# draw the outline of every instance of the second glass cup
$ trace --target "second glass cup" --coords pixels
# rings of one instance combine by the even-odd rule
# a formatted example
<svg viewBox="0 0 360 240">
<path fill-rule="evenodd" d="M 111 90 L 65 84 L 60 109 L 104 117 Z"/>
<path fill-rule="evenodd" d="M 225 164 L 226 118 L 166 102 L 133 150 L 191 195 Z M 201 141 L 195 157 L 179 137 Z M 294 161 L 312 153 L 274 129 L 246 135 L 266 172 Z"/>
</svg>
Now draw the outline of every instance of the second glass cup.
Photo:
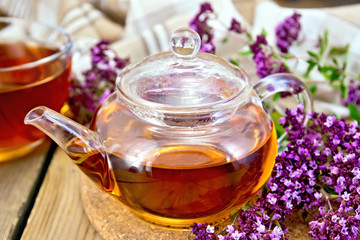
<svg viewBox="0 0 360 240">
<path fill-rule="evenodd" d="M 27 112 L 37 105 L 44 105 L 59 111 L 68 97 L 69 79 L 71 68 L 71 49 L 73 44 L 71 36 L 66 31 L 59 27 L 50 25 L 43 23 L 13 18 L 0 18 L 0 133 L 0 162 L 10 160 L 24 155 L 30 152 L 43 141 L 45 135 L 34 127 L 24 125 L 23 120 Z"/>
</svg>

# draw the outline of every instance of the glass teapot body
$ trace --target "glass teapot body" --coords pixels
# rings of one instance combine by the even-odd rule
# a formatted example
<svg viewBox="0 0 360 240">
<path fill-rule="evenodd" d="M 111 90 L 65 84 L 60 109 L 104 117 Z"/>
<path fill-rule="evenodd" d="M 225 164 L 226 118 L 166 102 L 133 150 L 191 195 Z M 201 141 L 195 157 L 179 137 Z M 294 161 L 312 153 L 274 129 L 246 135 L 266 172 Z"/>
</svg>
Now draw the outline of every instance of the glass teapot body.
<svg viewBox="0 0 360 240">
<path fill-rule="evenodd" d="M 194 222 L 214 222 L 229 215 L 235 209 L 247 202 L 267 180 L 273 167 L 277 150 L 276 133 L 271 120 L 263 108 L 259 98 L 249 85 L 246 76 L 240 69 L 231 69 L 237 73 L 237 78 L 224 77 L 224 74 L 211 73 L 216 69 L 206 71 L 206 77 L 188 66 L 181 65 L 175 73 L 159 74 L 162 70 L 149 75 L 144 69 L 124 71 L 117 82 L 118 91 L 109 97 L 97 111 L 89 127 L 99 135 L 105 146 L 106 154 L 111 166 L 111 173 L 114 177 L 117 196 L 121 201 L 131 208 L 134 213 L 141 218 L 158 225 L 179 228 L 187 228 Z"/>
<path fill-rule="evenodd" d="M 116 182 L 115 186 L 118 198 L 133 210 L 140 217 L 158 225 L 177 227 L 188 227 L 194 222 L 214 222 L 229 215 L 233 209 L 245 203 L 256 193 L 269 177 L 274 164 L 277 151 L 276 134 L 274 127 L 258 102 L 256 96 L 251 96 L 248 101 L 224 122 L 213 125 L 206 125 L 189 127 L 159 126 L 139 118 L 129 109 L 123 106 L 115 93 L 108 100 L 97 112 L 91 124 L 91 129 L 97 132 L 105 145 L 106 153 L 111 165 L 111 170 Z"/>
</svg>

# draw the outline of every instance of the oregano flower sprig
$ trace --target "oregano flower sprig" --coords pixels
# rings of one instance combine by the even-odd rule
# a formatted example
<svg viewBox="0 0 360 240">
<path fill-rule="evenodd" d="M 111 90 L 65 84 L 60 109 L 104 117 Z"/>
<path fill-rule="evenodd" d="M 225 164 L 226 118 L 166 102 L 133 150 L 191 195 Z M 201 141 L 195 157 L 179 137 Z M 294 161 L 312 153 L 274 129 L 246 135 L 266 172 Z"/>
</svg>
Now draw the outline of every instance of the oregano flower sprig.
<svg viewBox="0 0 360 240">
<path fill-rule="evenodd" d="M 82 73 L 84 79 L 82 80 L 75 76 L 71 79 L 69 93 L 69 99 L 68 101 L 73 118 L 80 123 L 84 124 L 89 123 L 96 109 L 110 94 L 114 92 L 116 77 L 119 71 L 129 63 L 129 59 L 120 59 L 111 48 L 109 42 L 102 40 L 90 49 L 90 55 L 91 67 Z"/>
<path fill-rule="evenodd" d="M 253 54 L 253 59 L 256 64 L 256 67 L 257 75 L 262 78 L 275 73 L 287 73 L 289 72 L 288 67 L 284 64 L 282 60 L 278 58 L 275 58 L 275 54 L 270 46 L 269 46 L 265 36 L 263 35 L 258 35 L 255 42 L 249 45 L 250 49 Z"/>
<path fill-rule="evenodd" d="M 347 89 L 345 81 L 349 73 L 346 70 L 348 62 L 349 46 L 348 44 L 341 46 L 332 47 L 329 45 L 328 32 L 329 31 L 325 31 L 323 36 L 319 36 L 318 43 L 318 52 L 308 51 L 309 58 L 305 61 L 308 63 L 308 67 L 304 75 L 305 78 L 309 78 L 311 72 L 315 69 L 327 80 L 332 87 L 341 91 L 341 95 L 343 98 L 347 96 Z"/>
<path fill-rule="evenodd" d="M 218 19 L 210 3 L 204 1 L 200 6 L 198 13 L 191 19 L 189 23 L 189 27 L 196 31 L 199 35 L 201 39 L 201 44 L 200 51 L 215 54 L 216 47 L 214 42 L 215 36 L 213 27 L 209 24 L 209 20 L 214 19 Z M 234 18 L 232 18 L 230 25 L 227 29 L 230 32 L 234 32 L 238 34 L 246 33 L 247 37 L 251 37 L 249 33 L 244 29 L 239 21 Z M 227 38 L 225 37 L 221 42 L 226 42 Z"/>
<path fill-rule="evenodd" d="M 229 240 L 248 239 L 287 239 L 285 234 L 289 231 L 285 225 L 285 219 L 297 209 L 303 211 L 303 218 L 309 221 L 310 235 L 314 239 L 355 239 L 359 236 L 360 226 L 360 151 L 357 150 L 360 145 L 360 128 L 356 121 L 349 123 L 331 116 L 314 112 L 308 115 L 309 127 L 303 126 L 303 108 L 300 104 L 296 109 L 286 110 L 286 116 L 279 121 L 285 129 L 288 135 L 287 149 L 277 157 L 274 169 L 270 178 L 256 202 L 239 211 L 237 219 L 234 224 L 226 226 L 217 226 L 216 231 L 210 232 L 205 229 L 210 229 L 209 225 L 193 225 L 193 232 L 197 234 L 202 233 L 196 239 L 225 239 Z"/>
<path fill-rule="evenodd" d="M 301 31 L 301 25 L 299 21 L 301 16 L 302 15 L 296 12 L 294 14 L 289 17 L 288 17 L 282 22 L 278 24 L 275 30 L 276 34 L 276 43 L 281 52 L 286 53 L 288 53 L 289 49 L 289 48 L 292 44 L 298 40 L 300 29 Z"/>
<path fill-rule="evenodd" d="M 292 215 L 294 211 L 301 211 L 303 217 L 309 224 L 309 235 L 314 239 L 355 239 L 359 236 L 360 226 L 360 160 L 359 142 L 360 136 L 360 130 L 356 121 L 351 123 L 338 119 L 334 116 L 316 113 L 312 113 L 308 115 L 309 126 L 303 126 L 302 105 L 296 109 L 286 110 L 286 116 L 278 120 L 288 134 L 286 149 L 277 157 L 275 167 L 268 182 L 255 202 L 246 206 L 234 215 L 234 223 L 224 226 L 220 225 L 214 226 L 198 223 L 191 225 L 196 240 L 205 239 L 235 240 L 244 239 L 287 239 L 288 228 L 285 223 L 287 216 Z M 290 47 L 299 39 L 301 28 L 300 20 L 301 14 L 295 13 L 276 26 L 277 49 L 269 45 L 264 31 L 254 39 L 245 31 L 248 37 L 250 51 L 241 52 L 242 55 L 250 54 L 256 65 L 256 72 L 259 77 L 263 77 L 280 72 L 295 72 L 298 64 L 291 68 L 287 65 L 287 61 L 305 61 L 308 66 L 302 77 L 309 82 L 312 71 L 317 70 L 334 89 L 339 91 L 344 100 L 342 103 L 354 108 L 357 112 L 351 111 L 351 117 L 360 119 L 360 113 L 356 106 L 360 106 L 359 85 L 355 79 L 348 88 L 348 78 L 359 79 L 360 77 L 347 71 L 349 49 L 349 45 L 339 46 L 330 46 L 327 31 L 318 39 L 317 48 L 308 51 L 308 57 L 304 59 L 291 54 Z M 238 60 L 229 59 L 234 65 L 242 65 Z M 310 85 L 312 92 L 316 94 L 316 85 Z"/>
<path fill-rule="evenodd" d="M 215 54 L 214 35 L 214 29 L 208 24 L 208 20 L 215 17 L 213 9 L 210 3 L 204 3 L 200 5 L 200 9 L 199 11 L 194 18 L 192 18 L 190 22 L 189 27 L 196 31 L 199 35 L 201 39 L 201 44 L 200 51 Z"/>
</svg>

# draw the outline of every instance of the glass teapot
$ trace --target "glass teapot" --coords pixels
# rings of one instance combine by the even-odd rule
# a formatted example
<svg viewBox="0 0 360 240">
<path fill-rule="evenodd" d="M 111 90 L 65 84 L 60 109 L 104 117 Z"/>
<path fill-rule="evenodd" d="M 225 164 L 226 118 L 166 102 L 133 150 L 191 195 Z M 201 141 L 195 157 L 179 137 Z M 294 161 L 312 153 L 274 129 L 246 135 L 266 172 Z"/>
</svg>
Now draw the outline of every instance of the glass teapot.
<svg viewBox="0 0 360 240">
<path fill-rule="evenodd" d="M 156 54 L 124 69 L 117 77 L 116 90 L 97 110 L 90 124 L 89 129 L 45 107 L 38 107 L 29 112 L 25 119 L 25 123 L 34 125 L 53 139 L 73 160 L 81 170 L 101 188 L 114 196 L 128 207 L 139 218 L 162 227 L 173 228 L 189 228 L 192 223 L 197 222 L 213 223 L 228 217 L 232 211 L 244 205 L 263 185 L 271 174 L 277 152 L 277 137 L 273 122 L 263 107 L 262 100 L 278 92 L 296 93 L 297 98 L 304 106 L 306 111 L 311 111 L 312 104 L 309 92 L 303 83 L 291 74 L 276 74 L 263 79 L 253 87 L 244 71 L 213 55 L 200 52 L 200 36 L 190 28 L 181 28 L 173 34 L 170 41 L 172 51 Z"/>
</svg>

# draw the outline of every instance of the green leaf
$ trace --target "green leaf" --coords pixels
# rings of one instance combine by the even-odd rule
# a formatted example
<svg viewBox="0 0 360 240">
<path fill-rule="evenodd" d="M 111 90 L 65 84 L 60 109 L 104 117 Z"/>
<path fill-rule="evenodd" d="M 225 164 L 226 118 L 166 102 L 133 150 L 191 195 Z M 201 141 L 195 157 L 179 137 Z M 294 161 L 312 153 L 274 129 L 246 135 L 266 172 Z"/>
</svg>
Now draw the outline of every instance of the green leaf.
<svg viewBox="0 0 360 240">
<path fill-rule="evenodd" d="M 281 226 L 279 222 L 279 221 L 276 220 L 275 223 L 277 226 L 281 228 Z"/>
<path fill-rule="evenodd" d="M 230 63 L 231 63 L 237 66 L 240 66 L 237 60 L 233 59 L 230 59 Z"/>
<path fill-rule="evenodd" d="M 354 120 L 360 121 L 360 113 L 357 105 L 351 104 L 347 106 L 350 112 L 350 117 Z"/>
<path fill-rule="evenodd" d="M 344 100 L 347 96 L 347 87 L 342 80 L 340 87 L 341 95 Z"/>
<path fill-rule="evenodd" d="M 317 61 L 319 59 L 319 55 L 311 51 L 307 51 L 308 55 L 313 58 L 315 58 Z"/>
<path fill-rule="evenodd" d="M 242 56 L 246 56 L 251 55 L 253 54 L 251 50 L 247 50 L 247 51 L 238 52 L 238 55 Z"/>
<path fill-rule="evenodd" d="M 310 85 L 309 89 L 312 95 L 315 95 L 317 91 L 317 86 L 315 85 L 311 86 Z"/>
<path fill-rule="evenodd" d="M 344 59 L 343 68 L 342 68 L 345 73 L 346 70 L 346 66 L 347 68 L 349 57 L 349 51 L 347 51 L 344 57 Z M 351 45 L 347 45 L 348 50 L 350 46 Z"/>
<path fill-rule="evenodd" d="M 277 135 L 278 138 L 284 134 L 285 133 L 285 129 L 283 127 L 279 122 L 279 120 L 282 116 L 279 112 L 275 111 L 274 110 L 271 114 L 271 118 L 272 118 L 274 123 Z M 280 97 L 280 94 L 279 95 Z"/>
<path fill-rule="evenodd" d="M 284 55 L 280 55 L 280 57 L 286 60 L 296 58 L 296 56 L 292 54 L 286 54 Z"/>
<path fill-rule="evenodd" d="M 252 42 L 253 40 L 252 35 L 247 31 L 246 30 L 245 34 L 248 40 L 248 42 Z"/>
<path fill-rule="evenodd" d="M 99 89 L 97 89 L 97 91 L 95 93 L 96 96 L 101 96 L 103 94 L 103 90 Z"/>
<path fill-rule="evenodd" d="M 267 35 L 267 33 L 265 29 L 263 28 L 260 35 L 262 35 L 266 37 Z"/>
<path fill-rule="evenodd" d="M 334 47 L 332 47 L 329 51 L 329 56 L 339 55 L 343 55 L 347 54 L 350 45 L 348 44 L 344 46 Z"/>
<path fill-rule="evenodd" d="M 341 119 L 341 116 L 337 113 L 334 112 L 333 114 L 337 119 Z"/>
<path fill-rule="evenodd" d="M 230 217 L 231 221 L 233 221 L 237 218 L 239 210 L 237 209 L 236 209 L 232 211 L 231 214 L 231 219 Z"/>
<path fill-rule="evenodd" d="M 310 73 L 313 69 L 318 63 L 315 61 L 311 59 L 310 59 L 306 61 L 309 65 L 304 75 L 305 78 L 308 78 L 310 74 Z"/>
<path fill-rule="evenodd" d="M 251 207 L 253 206 L 250 204 L 248 204 L 240 208 L 243 210 L 244 211 L 245 211 Z"/>
<path fill-rule="evenodd" d="M 299 46 L 298 47 L 302 46 L 305 41 L 304 40 L 300 40 L 295 42 L 295 46 Z"/>
<path fill-rule="evenodd" d="M 290 72 L 291 72 L 289 66 L 287 64 L 283 63 L 284 68 L 288 70 Z"/>
<path fill-rule="evenodd" d="M 334 66 L 327 65 L 325 66 L 318 66 L 318 69 L 321 74 L 328 80 L 332 83 L 340 80 L 341 72 L 343 72 Z"/>
<path fill-rule="evenodd" d="M 238 209 L 234 209 L 233 211 L 232 209 L 231 215 L 233 215 L 237 214 L 239 210 Z"/>
<path fill-rule="evenodd" d="M 332 62 L 337 66 L 339 66 L 338 61 L 336 58 L 332 58 Z"/>
<path fill-rule="evenodd" d="M 334 198 L 338 198 L 342 195 L 334 194 L 330 194 L 329 197 Z"/>
<path fill-rule="evenodd" d="M 325 30 L 323 38 L 321 36 L 319 40 L 320 40 L 320 45 L 319 56 L 321 56 L 321 58 L 324 54 L 328 46 L 328 30 Z"/>
<path fill-rule="evenodd" d="M 277 101 L 281 96 L 281 94 L 279 93 L 275 93 L 272 99 L 273 102 Z"/>
<path fill-rule="evenodd" d="M 226 44 L 224 43 L 228 42 L 228 39 L 229 38 L 225 37 L 222 39 L 222 43 Z"/>
<path fill-rule="evenodd" d="M 323 186 L 324 190 L 328 193 L 331 194 L 335 194 L 336 193 L 335 190 L 326 186 Z"/>
</svg>

